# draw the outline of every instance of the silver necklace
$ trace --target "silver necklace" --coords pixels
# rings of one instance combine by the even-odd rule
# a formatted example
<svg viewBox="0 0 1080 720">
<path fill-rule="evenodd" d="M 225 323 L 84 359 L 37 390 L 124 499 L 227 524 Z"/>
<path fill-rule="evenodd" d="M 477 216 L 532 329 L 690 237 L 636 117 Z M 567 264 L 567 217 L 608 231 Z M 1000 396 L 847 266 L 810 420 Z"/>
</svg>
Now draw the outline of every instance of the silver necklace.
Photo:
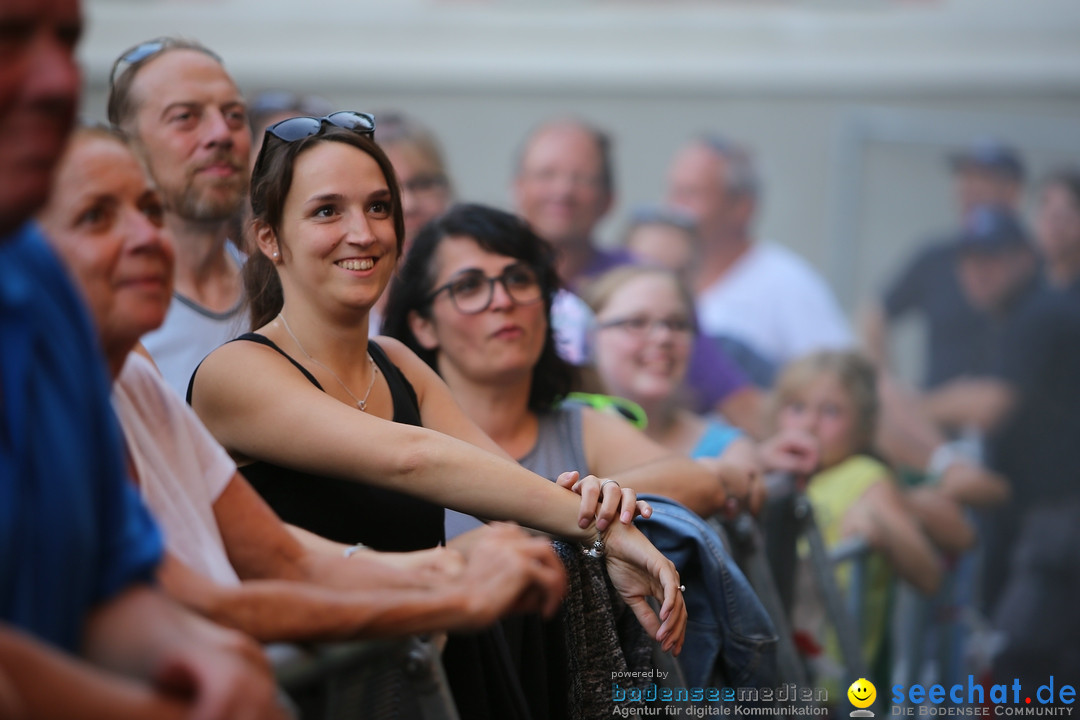
<svg viewBox="0 0 1080 720">
<path fill-rule="evenodd" d="M 282 321 L 284 327 L 291 338 L 306 358 L 331 374 L 354 401 L 360 411 L 366 412 L 366 406 L 372 390 L 378 370 L 369 351 L 367 357 L 371 370 L 371 379 L 362 400 L 357 397 L 333 370 L 310 355 L 305 349 L 292 331 L 287 321 L 280 311 L 278 316 Z"/>
</svg>

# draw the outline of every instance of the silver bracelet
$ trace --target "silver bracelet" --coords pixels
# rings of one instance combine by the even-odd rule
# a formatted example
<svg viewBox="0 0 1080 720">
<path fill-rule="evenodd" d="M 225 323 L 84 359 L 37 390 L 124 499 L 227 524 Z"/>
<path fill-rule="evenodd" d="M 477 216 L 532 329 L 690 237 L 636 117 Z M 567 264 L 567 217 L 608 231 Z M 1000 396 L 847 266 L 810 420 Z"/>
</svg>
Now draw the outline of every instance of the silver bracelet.
<svg viewBox="0 0 1080 720">
<path fill-rule="evenodd" d="M 598 532 L 595 539 L 590 545 L 586 545 L 582 547 L 582 552 L 585 556 L 596 559 L 600 559 L 604 557 L 606 548 L 605 544 L 599 532 Z"/>
<path fill-rule="evenodd" d="M 362 543 L 355 543 L 357 544 L 348 547 L 343 550 L 343 557 L 347 559 L 349 558 L 358 551 L 369 547 Z"/>
</svg>

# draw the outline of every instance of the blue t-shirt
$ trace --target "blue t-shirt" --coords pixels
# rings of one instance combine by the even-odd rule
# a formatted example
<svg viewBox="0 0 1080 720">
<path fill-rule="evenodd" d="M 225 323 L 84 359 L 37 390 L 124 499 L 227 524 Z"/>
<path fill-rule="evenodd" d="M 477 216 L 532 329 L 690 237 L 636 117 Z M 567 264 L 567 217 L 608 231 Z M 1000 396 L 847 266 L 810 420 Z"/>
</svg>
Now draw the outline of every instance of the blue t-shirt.
<svg viewBox="0 0 1080 720">
<path fill-rule="evenodd" d="M 704 433 L 690 453 L 692 459 L 718 457 L 723 453 L 731 442 L 742 436 L 741 430 L 712 419 L 707 419 L 707 425 Z"/>
<path fill-rule="evenodd" d="M 26 225 L 12 236 L 0 239 L 0 619 L 74 653 L 80 649 L 86 612 L 134 583 L 150 581 L 163 553 L 160 535 L 126 476 L 118 427 L 109 400 L 109 384 L 101 353 L 84 308 L 63 269 L 35 225 Z"/>
</svg>

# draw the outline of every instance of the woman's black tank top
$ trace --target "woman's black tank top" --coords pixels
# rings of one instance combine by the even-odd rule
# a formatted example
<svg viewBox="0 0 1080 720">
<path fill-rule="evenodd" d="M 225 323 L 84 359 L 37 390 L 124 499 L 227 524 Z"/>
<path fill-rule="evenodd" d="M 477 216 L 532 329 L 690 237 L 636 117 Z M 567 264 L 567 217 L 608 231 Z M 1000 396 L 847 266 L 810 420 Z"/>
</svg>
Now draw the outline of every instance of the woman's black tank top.
<svg viewBox="0 0 1080 720">
<path fill-rule="evenodd" d="M 410 551 L 433 547 L 444 542 L 443 508 L 412 496 L 358 482 L 317 475 L 291 468 L 258 461 L 241 468 L 241 472 L 283 520 L 332 540 L 348 544 L 362 543 L 381 551 Z M 376 343 L 369 341 L 370 355 L 387 381 L 393 401 L 393 422 L 421 426 L 417 396 L 411 384 Z M 247 333 L 233 340 L 255 342 L 271 348 L 283 355 L 314 385 L 323 391 L 322 386 L 306 369 L 267 337 L 254 333 Z M 356 442 L 363 443 L 364 437 L 357 437 Z"/>
</svg>

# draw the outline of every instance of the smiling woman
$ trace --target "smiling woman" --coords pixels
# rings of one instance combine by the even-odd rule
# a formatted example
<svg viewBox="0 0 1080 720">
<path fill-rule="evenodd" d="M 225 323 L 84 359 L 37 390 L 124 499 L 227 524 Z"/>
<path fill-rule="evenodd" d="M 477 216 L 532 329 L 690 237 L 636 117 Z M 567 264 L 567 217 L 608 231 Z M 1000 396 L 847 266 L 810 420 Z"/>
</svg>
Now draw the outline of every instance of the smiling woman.
<svg viewBox="0 0 1080 720">
<path fill-rule="evenodd" d="M 240 462 L 242 472 L 285 520 L 339 542 L 365 544 L 382 550 L 414 550 L 442 542 L 444 506 L 488 518 L 512 520 L 590 547 L 602 537 L 611 581 L 645 628 L 668 650 L 681 646 L 686 617 L 676 570 L 630 523 L 636 507 L 636 494 L 588 477 L 579 486 L 580 497 L 518 466 L 458 409 L 441 379 L 405 346 L 388 338 L 368 342 L 369 312 L 393 274 L 403 234 L 400 194 L 390 162 L 359 119 L 353 127 L 340 126 L 341 113 L 308 122 L 308 134 L 268 130 L 252 180 L 253 229 L 258 248 L 245 271 L 255 331 L 213 352 L 200 367 L 189 389 L 192 405 L 214 435 Z M 501 671 L 496 662 L 479 674 L 461 667 L 469 686 L 460 694 L 487 690 L 493 718 L 517 716 L 497 678 Z M 355 398 L 372 386 L 362 412 Z M 658 614 L 648 606 L 649 595 L 662 601 Z"/>
<path fill-rule="evenodd" d="M 130 350 L 142 334 L 162 324 L 172 293 L 173 248 L 164 229 L 164 212 L 160 197 L 151 187 L 135 157 L 120 138 L 105 128 L 84 128 L 77 131 L 69 145 L 62 164 L 68 171 L 59 174 L 48 206 L 42 211 L 41 224 L 84 288 L 94 320 L 101 329 L 107 358 L 115 376 Z"/>
</svg>

